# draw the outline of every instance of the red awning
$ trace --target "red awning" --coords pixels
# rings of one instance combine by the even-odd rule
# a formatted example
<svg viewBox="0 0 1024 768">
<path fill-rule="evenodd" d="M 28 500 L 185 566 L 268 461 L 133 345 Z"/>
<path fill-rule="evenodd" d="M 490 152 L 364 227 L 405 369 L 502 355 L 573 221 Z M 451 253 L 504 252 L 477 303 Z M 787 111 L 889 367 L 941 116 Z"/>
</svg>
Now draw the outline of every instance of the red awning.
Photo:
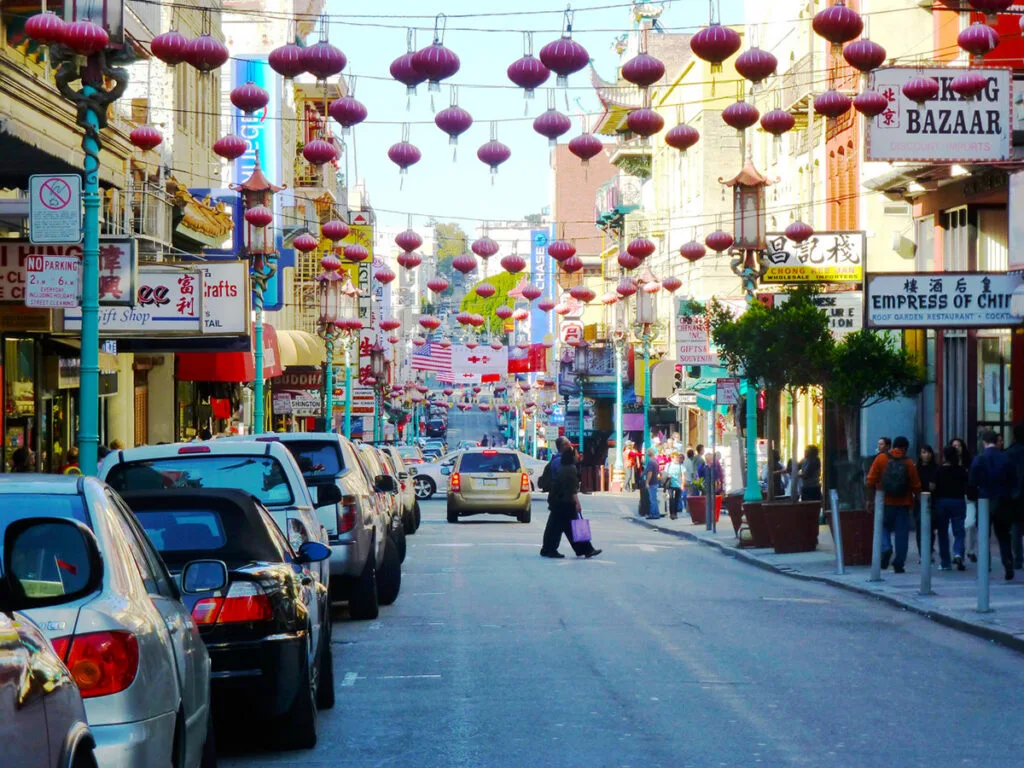
<svg viewBox="0 0 1024 768">
<path fill-rule="evenodd" d="M 193 352 L 177 353 L 177 380 L 184 381 L 243 383 L 254 381 L 255 368 L 253 351 L 244 352 Z M 282 370 L 276 332 L 272 325 L 263 324 L 264 380 L 281 375 Z"/>
</svg>

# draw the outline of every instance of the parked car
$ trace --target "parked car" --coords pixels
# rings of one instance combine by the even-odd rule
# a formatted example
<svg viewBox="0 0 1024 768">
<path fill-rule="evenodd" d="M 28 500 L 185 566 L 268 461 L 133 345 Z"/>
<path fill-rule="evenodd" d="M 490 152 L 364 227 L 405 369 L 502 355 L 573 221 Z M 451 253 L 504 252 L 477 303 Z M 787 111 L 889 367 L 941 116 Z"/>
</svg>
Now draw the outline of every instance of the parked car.
<svg viewBox="0 0 1024 768">
<path fill-rule="evenodd" d="M 243 439 L 226 438 L 197 443 L 184 443 L 119 450 L 108 455 L 99 469 L 99 475 L 118 491 L 153 490 L 176 488 L 238 489 L 251 493 L 267 508 L 295 552 L 307 541 L 329 545 L 327 532 L 315 511 L 312 498 L 296 461 L 275 435 L 250 437 Z M 323 623 L 330 621 L 328 613 L 321 610 L 329 594 L 330 566 L 325 561 L 314 564 L 318 597 L 311 605 L 314 633 L 323 632 Z M 324 503 L 341 501 L 341 492 L 331 485 L 322 491 L 319 501 Z"/>
<path fill-rule="evenodd" d="M 420 464 L 424 462 L 424 456 L 422 451 L 418 445 L 412 444 L 400 444 L 396 446 L 406 465 Z"/>
<path fill-rule="evenodd" d="M 360 459 L 371 477 L 389 477 L 395 481 L 394 490 L 378 491 L 378 499 L 384 510 L 388 521 L 387 528 L 398 553 L 400 562 L 404 562 L 406 551 L 406 547 L 402 505 L 399 486 L 393 469 L 388 466 L 386 457 L 379 448 L 369 445 L 362 445 Z"/>
<path fill-rule="evenodd" d="M 403 517 L 404 531 L 407 536 L 415 533 L 421 523 L 421 514 L 419 505 L 408 468 L 397 446 L 382 446 L 381 450 L 389 460 L 394 470 L 399 483 L 400 496 L 403 506 Z"/>
<path fill-rule="evenodd" d="M 456 459 L 450 471 L 450 479 L 447 497 L 447 519 L 449 523 L 457 523 L 460 517 L 486 513 L 512 515 L 522 523 L 529 523 L 531 519 L 531 506 L 530 477 L 524 468 L 517 452 L 503 449 L 478 449 L 463 452 Z"/>
<path fill-rule="evenodd" d="M 7 589 L 7 597 L 0 597 L 0 741 L 3 745 L 4 758 L 11 765 L 27 768 L 95 768 L 94 740 L 87 724 L 84 706 L 79 689 L 64 664 L 42 632 L 28 615 L 12 610 L 11 589 Z M 22 605 L 28 608 L 33 603 L 30 596 Z M 15 578 L 7 571 L 8 580 Z"/>
<path fill-rule="evenodd" d="M 426 435 L 429 437 L 444 437 L 447 431 L 447 426 L 445 421 L 439 417 L 429 418 L 426 427 Z"/>
<path fill-rule="evenodd" d="M 375 448 L 369 445 L 362 444 L 356 446 L 357 462 L 371 491 L 371 497 L 380 517 L 383 526 L 380 532 L 384 539 L 384 560 L 379 573 L 377 584 L 378 602 L 383 605 L 390 605 L 397 599 L 401 585 L 401 558 L 396 540 L 401 530 L 401 519 L 395 499 L 399 488 L 393 478 L 385 473 Z"/>
<path fill-rule="evenodd" d="M 422 501 L 430 499 L 439 489 L 447 492 L 448 482 L 448 476 L 456 458 L 461 454 L 462 450 L 457 450 L 431 461 L 418 465 L 410 466 L 408 470 L 412 478 L 414 492 L 418 500 Z M 442 470 L 449 469 L 447 473 Z"/>
<path fill-rule="evenodd" d="M 368 478 L 357 456 L 358 447 L 343 436 L 333 433 L 282 433 L 277 436 L 286 448 L 295 456 L 308 486 L 318 495 L 317 512 L 326 528 L 332 552 L 330 562 L 332 600 L 348 601 L 350 617 L 361 620 L 377 618 L 379 611 L 378 593 L 383 589 L 384 595 L 398 594 L 394 583 L 401 577 L 399 557 L 387 557 L 390 522 L 383 507 L 378 502 L 376 485 L 387 490 L 393 478 Z M 322 503 L 324 485 L 335 485 L 341 490 L 341 500 L 337 503 Z"/>
<path fill-rule="evenodd" d="M 314 631 L 312 603 L 321 599 L 320 615 L 328 615 L 327 599 L 314 588 L 316 578 L 308 566 L 330 558 L 330 549 L 317 541 L 306 541 L 295 552 L 266 509 L 254 496 L 241 490 L 187 489 L 124 492 L 124 496 L 170 571 L 185 590 L 184 602 L 197 624 L 211 658 L 213 703 L 218 712 L 236 719 L 239 712 L 270 724 L 274 731 L 274 743 L 285 748 L 311 748 L 317 744 L 317 710 L 334 707 L 334 684 L 330 621 L 325 621 L 319 632 Z M 203 585 L 208 581 L 225 585 L 215 592 L 192 593 L 193 585 Z"/>
<path fill-rule="evenodd" d="M 3 569 L 8 599 L 40 626 L 81 691 L 98 765 L 137 768 L 168 765 L 209 768 L 216 764 L 210 704 L 210 658 L 179 590 L 133 513 L 110 487 L 96 478 L 66 475 L 13 475 L 0 475 L 0 538 L 4 542 Z M 211 583 L 196 592 L 214 591 L 224 585 Z M 44 509 L 46 518 L 35 517 Z"/>
<path fill-rule="evenodd" d="M 456 450 L 464 450 L 476 448 L 480 447 L 479 441 L 469 440 L 461 440 L 457 445 Z"/>
</svg>

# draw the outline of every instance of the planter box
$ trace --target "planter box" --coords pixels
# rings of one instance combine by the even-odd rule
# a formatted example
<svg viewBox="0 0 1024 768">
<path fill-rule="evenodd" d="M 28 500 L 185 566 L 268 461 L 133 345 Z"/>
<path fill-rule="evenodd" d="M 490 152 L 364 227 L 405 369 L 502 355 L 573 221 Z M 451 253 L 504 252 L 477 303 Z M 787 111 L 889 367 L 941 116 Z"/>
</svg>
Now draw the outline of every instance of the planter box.
<svg viewBox="0 0 1024 768">
<path fill-rule="evenodd" d="M 851 566 L 871 565 L 874 525 L 874 513 L 858 509 L 857 510 L 840 510 L 841 519 L 843 560 L 844 565 Z M 825 514 L 834 541 L 835 533 L 831 511 Z"/>
<path fill-rule="evenodd" d="M 753 541 L 753 546 L 759 548 L 772 548 L 771 532 L 767 517 L 765 514 L 763 501 L 743 504 L 743 509 Z"/>
<path fill-rule="evenodd" d="M 689 496 L 687 504 L 693 524 L 706 525 L 707 519 L 707 496 Z M 718 495 L 716 498 L 715 524 L 719 523 L 724 496 Z"/>
<path fill-rule="evenodd" d="M 731 494 L 726 497 L 726 508 L 735 533 L 739 537 L 743 511 L 743 500 L 742 495 L 735 494 Z"/>
<path fill-rule="evenodd" d="M 817 547 L 821 506 L 820 500 L 810 502 L 786 502 L 764 503 L 762 507 L 769 526 L 772 544 L 777 554 L 783 554 L 814 551 Z"/>
</svg>

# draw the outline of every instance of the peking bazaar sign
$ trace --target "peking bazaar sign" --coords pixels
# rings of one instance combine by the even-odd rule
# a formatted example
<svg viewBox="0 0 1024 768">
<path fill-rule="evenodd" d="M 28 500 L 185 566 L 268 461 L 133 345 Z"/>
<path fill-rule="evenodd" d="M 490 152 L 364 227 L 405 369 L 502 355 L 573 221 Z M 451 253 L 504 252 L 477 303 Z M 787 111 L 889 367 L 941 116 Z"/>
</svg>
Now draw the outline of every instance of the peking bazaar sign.
<svg viewBox="0 0 1024 768">
<path fill-rule="evenodd" d="M 1012 69 L 975 68 L 971 71 L 983 73 L 987 79 L 986 87 L 975 100 L 966 101 L 950 90 L 951 80 L 968 71 L 964 68 L 939 68 L 889 67 L 874 71 L 874 89 L 888 100 L 889 104 L 885 111 L 867 123 L 865 156 L 867 161 L 901 161 L 947 163 L 1005 161 L 1010 159 L 1013 128 Z M 901 91 L 908 80 L 919 75 L 935 79 L 941 85 L 938 98 L 919 104 L 912 101 Z"/>
<path fill-rule="evenodd" d="M 100 240 L 99 259 L 99 300 L 101 306 L 131 306 L 136 292 L 137 255 L 136 244 L 132 238 L 105 238 Z M 33 244 L 26 240 L 0 240 L 0 303 L 24 304 L 27 279 L 26 258 L 33 256 L 62 257 L 69 256 L 82 260 L 82 244 L 55 245 L 51 244 Z"/>
</svg>

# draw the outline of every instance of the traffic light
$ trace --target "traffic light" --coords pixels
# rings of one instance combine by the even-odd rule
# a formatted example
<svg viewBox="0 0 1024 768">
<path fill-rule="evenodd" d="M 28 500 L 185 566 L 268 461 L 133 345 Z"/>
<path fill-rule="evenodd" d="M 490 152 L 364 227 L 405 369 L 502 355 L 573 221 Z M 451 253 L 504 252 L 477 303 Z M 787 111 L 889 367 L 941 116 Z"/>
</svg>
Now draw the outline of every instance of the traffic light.
<svg viewBox="0 0 1024 768">
<path fill-rule="evenodd" d="M 683 389 L 683 366 L 677 363 L 674 367 L 674 378 L 673 391 L 679 391 Z"/>
<path fill-rule="evenodd" d="M 695 366 L 688 366 L 688 376 L 691 378 L 697 379 L 701 377 L 702 370 L 700 364 Z"/>
</svg>

